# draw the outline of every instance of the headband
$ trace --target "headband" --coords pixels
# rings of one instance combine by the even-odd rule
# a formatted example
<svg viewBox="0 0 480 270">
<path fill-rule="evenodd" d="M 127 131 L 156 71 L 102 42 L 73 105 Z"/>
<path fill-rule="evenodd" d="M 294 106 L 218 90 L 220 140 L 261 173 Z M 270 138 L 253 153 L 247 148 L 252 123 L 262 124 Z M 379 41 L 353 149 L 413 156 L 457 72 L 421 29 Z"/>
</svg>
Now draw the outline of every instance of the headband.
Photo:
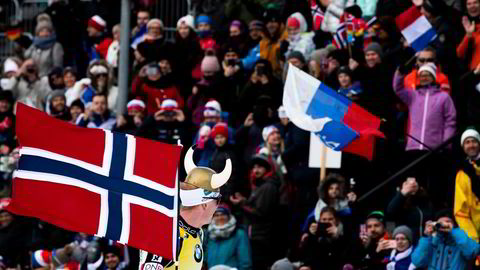
<svg viewBox="0 0 480 270">
<path fill-rule="evenodd" d="M 220 198 L 221 196 L 219 192 L 212 192 L 199 188 L 191 190 L 186 190 L 180 189 L 180 193 L 181 203 L 184 206 L 194 206 L 203 204 L 212 201 L 213 199 Z"/>
</svg>

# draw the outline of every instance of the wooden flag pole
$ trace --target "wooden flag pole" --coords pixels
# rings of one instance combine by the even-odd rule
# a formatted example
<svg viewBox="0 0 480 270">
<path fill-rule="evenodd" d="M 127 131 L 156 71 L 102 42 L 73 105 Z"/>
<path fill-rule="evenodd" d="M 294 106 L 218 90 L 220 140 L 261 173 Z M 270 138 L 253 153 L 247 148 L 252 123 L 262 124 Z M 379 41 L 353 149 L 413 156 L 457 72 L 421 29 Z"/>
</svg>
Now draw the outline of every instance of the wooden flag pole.
<svg viewBox="0 0 480 270">
<path fill-rule="evenodd" d="M 322 157 L 320 169 L 320 180 L 319 184 L 322 184 L 326 176 L 326 169 L 327 151 L 327 147 L 324 143 L 323 145 L 321 154 L 322 156 Z"/>
</svg>

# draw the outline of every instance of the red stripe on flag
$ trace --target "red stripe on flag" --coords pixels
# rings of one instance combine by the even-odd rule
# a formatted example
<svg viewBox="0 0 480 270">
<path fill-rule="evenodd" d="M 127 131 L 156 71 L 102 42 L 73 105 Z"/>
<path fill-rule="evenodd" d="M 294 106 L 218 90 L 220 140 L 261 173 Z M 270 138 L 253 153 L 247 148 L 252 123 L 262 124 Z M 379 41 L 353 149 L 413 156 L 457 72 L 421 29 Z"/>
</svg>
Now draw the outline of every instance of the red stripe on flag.
<svg viewBox="0 0 480 270">
<path fill-rule="evenodd" d="M 74 125 L 54 118 L 36 109 L 30 107 L 19 102 L 17 105 L 17 118 L 22 120 L 17 122 L 16 131 L 20 146 L 38 148 L 96 165 L 102 167 L 104 153 L 105 141 L 105 134 L 103 130 L 82 128 Z"/>
<path fill-rule="evenodd" d="M 173 258 L 173 219 L 154 210 L 137 205 L 131 204 L 130 208 L 131 216 L 130 235 L 128 243 L 129 246 L 140 248 L 160 256 L 164 256 L 170 259 Z M 192 251 L 192 257 L 193 255 L 193 249 Z"/>
<path fill-rule="evenodd" d="M 410 8 L 398 16 L 395 19 L 397 26 L 400 30 L 401 31 L 410 25 L 414 22 L 420 17 L 423 15 L 420 12 L 415 6 L 411 6 Z"/>
<path fill-rule="evenodd" d="M 12 212 L 21 215 L 40 218 L 45 221 L 68 230 L 86 233 L 93 235 L 97 233 L 100 214 L 100 195 L 77 187 L 41 181 L 21 179 L 15 177 L 12 192 L 12 201 L 7 209 Z"/>
<path fill-rule="evenodd" d="M 136 156 L 134 168 L 134 174 L 138 175 L 171 188 L 175 188 L 176 174 L 181 151 L 181 147 L 176 145 L 171 145 L 152 141 L 136 137 Z"/>
</svg>

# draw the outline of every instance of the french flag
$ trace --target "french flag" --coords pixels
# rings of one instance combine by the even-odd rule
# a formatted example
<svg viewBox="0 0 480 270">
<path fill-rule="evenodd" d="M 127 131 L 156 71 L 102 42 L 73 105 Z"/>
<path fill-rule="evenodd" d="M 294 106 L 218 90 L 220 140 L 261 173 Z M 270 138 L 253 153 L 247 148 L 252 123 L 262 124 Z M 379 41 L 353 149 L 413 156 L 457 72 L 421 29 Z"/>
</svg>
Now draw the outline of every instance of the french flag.
<svg viewBox="0 0 480 270">
<path fill-rule="evenodd" d="M 436 36 L 436 32 L 425 16 L 422 15 L 418 9 L 414 5 L 407 10 L 401 14 L 396 18 L 396 23 L 402 34 L 410 45 L 415 51 L 420 51 L 427 47 L 430 41 L 432 41 Z"/>
</svg>

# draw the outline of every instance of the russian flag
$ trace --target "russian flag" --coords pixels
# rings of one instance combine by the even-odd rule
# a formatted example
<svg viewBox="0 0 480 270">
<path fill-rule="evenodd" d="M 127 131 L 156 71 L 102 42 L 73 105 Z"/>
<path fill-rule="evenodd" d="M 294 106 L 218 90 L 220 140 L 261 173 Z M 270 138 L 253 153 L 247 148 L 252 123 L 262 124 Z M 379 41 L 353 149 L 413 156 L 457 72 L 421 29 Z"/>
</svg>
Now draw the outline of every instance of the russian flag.
<svg viewBox="0 0 480 270">
<path fill-rule="evenodd" d="M 379 118 L 371 114 L 347 98 L 333 90 L 320 81 L 290 64 L 284 89 L 283 105 L 289 118 L 294 124 L 300 128 L 314 133 L 319 136 L 323 143 L 334 150 L 339 151 L 344 151 L 363 156 L 370 160 L 372 159 L 374 146 L 374 136 L 379 137 L 384 137 L 383 133 L 378 130 L 381 122 Z"/>
<path fill-rule="evenodd" d="M 420 51 L 427 47 L 429 42 L 433 40 L 436 36 L 436 32 L 425 16 L 422 15 L 418 9 L 414 5 L 407 10 L 401 14 L 396 18 L 396 23 L 402 34 L 410 45 L 415 51 Z"/>
</svg>

